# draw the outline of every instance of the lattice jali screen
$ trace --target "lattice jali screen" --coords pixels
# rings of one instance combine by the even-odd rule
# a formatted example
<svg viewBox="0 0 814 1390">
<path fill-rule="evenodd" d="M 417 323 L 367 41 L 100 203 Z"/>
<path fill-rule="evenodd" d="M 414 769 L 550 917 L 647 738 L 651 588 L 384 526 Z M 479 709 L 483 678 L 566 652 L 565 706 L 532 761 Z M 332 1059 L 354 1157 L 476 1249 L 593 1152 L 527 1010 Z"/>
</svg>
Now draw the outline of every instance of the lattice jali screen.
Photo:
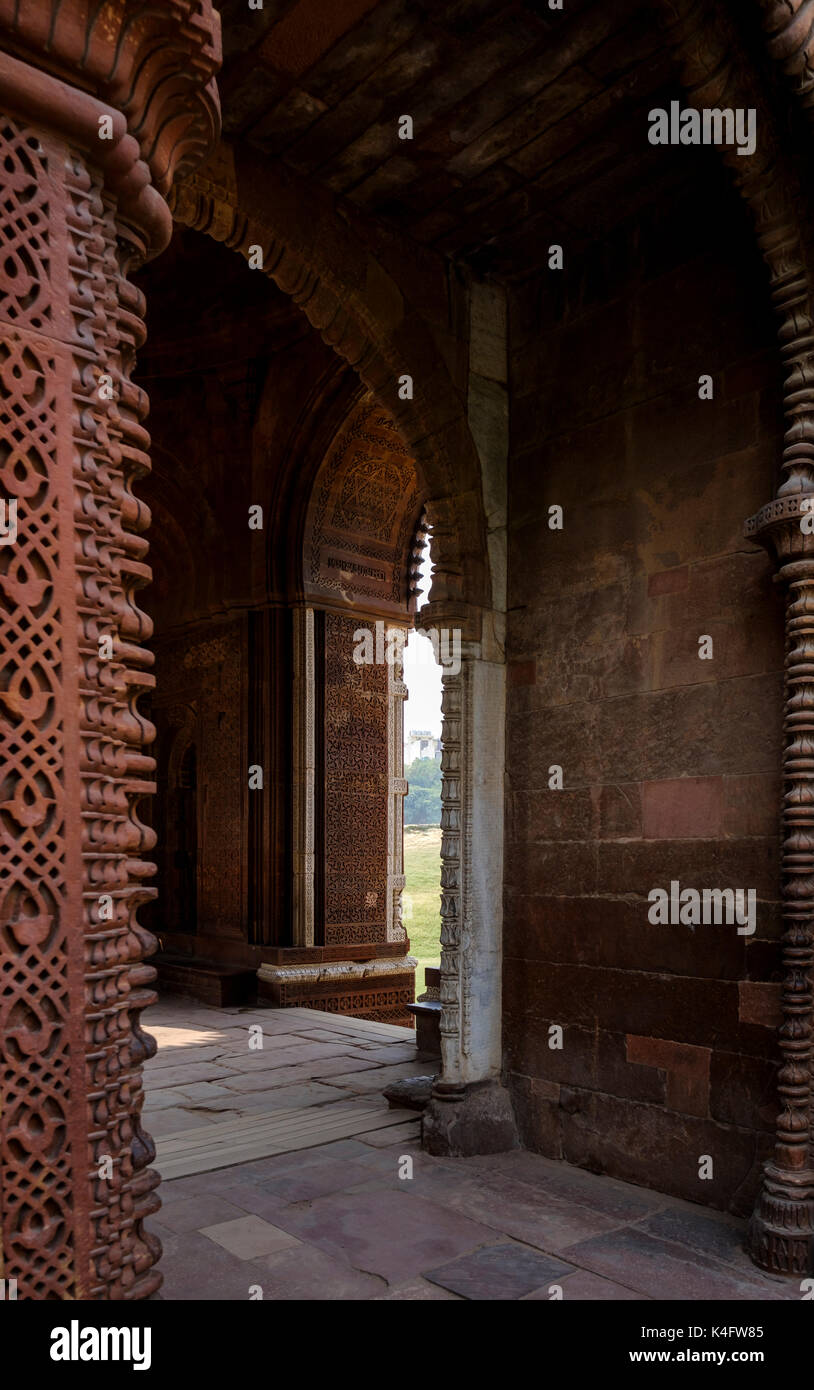
<svg viewBox="0 0 814 1390">
<path fill-rule="evenodd" d="M 37 137 L 4 121 L 2 132 L 3 193 L 0 202 L 0 242 L 5 271 L 0 284 L 0 318 L 5 322 L 0 352 L 0 497 L 5 502 L 7 530 L 11 535 L 12 504 L 16 504 L 16 540 L 0 545 L 0 611 L 2 615 L 2 664 L 0 668 L 0 840 L 0 1044 L 2 1048 L 0 1151 L 3 1160 L 0 1205 L 4 1235 L 4 1277 L 19 1279 L 29 1297 L 74 1296 L 76 1279 L 72 1245 L 71 1067 L 69 965 L 66 912 L 64 729 L 60 640 L 64 616 L 58 600 L 60 504 L 54 483 L 58 475 L 57 388 L 66 353 L 36 333 L 52 322 L 53 306 L 48 291 L 46 162 Z"/>
<path fill-rule="evenodd" d="M 140 1062 L 154 1047 L 137 1023 L 154 973 L 142 960 L 152 941 L 136 919 L 137 906 L 151 895 L 151 866 L 139 857 L 153 843 L 137 812 L 138 801 L 152 790 L 153 761 L 142 752 L 153 731 L 138 709 L 138 695 L 152 684 L 151 657 L 140 644 L 151 630 L 133 595 L 150 578 L 143 532 L 150 517 L 130 486 L 148 468 L 145 396 L 129 379 L 143 332 L 143 298 L 123 275 L 122 265 L 133 250 L 133 228 L 121 242 L 114 203 L 81 153 L 6 120 L 0 130 L 3 188 L 0 194 L 0 386 L 0 500 L 17 502 L 16 535 L 0 547 L 0 607 L 3 617 L 0 734 L 4 748 L 0 794 L 0 1208 L 5 1278 L 17 1278 L 20 1297 L 139 1297 L 157 1287 L 158 1242 L 143 1231 L 143 1217 L 156 1208 L 151 1140 L 140 1130 Z M 112 638 L 112 659 L 99 655 L 102 636 Z M 102 373 L 114 386 L 111 394 L 99 391 Z"/>
<path fill-rule="evenodd" d="M 325 619 L 325 784 L 324 795 L 325 845 L 325 941 L 327 945 L 385 941 L 387 925 L 388 790 L 389 786 L 387 666 L 383 663 L 356 664 L 354 631 L 373 627 L 352 617 L 327 612 Z"/>
</svg>

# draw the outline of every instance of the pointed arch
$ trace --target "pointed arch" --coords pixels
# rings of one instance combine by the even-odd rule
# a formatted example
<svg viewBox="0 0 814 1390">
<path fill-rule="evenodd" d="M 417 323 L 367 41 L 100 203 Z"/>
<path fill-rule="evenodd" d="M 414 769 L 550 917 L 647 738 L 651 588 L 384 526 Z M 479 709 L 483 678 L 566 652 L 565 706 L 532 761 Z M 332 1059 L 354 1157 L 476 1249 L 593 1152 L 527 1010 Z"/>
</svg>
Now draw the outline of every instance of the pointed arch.
<svg viewBox="0 0 814 1390">
<path fill-rule="evenodd" d="M 175 220 L 204 232 L 248 256 L 250 247 L 262 248 L 264 272 L 297 303 L 326 342 L 355 369 L 362 381 L 393 417 L 416 466 L 425 497 L 432 510 L 437 566 L 428 619 L 457 619 L 474 640 L 479 636 L 481 613 L 492 601 L 479 461 L 467 421 L 465 390 L 455 384 L 442 347 L 443 333 L 436 334 L 417 305 L 448 303 L 445 263 L 421 257 L 415 247 L 407 251 L 393 240 L 372 250 L 367 234 L 339 213 L 330 197 L 252 152 L 223 142 L 203 170 L 178 184 L 171 198 Z M 411 377 L 412 397 L 399 393 L 399 378 Z"/>
</svg>

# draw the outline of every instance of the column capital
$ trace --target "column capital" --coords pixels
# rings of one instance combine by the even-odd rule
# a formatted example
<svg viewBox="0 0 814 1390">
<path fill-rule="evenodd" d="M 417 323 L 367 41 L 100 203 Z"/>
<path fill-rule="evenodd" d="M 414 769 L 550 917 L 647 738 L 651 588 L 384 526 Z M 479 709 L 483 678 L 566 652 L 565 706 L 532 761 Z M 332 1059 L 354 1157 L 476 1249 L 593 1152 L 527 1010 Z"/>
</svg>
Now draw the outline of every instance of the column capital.
<svg viewBox="0 0 814 1390">
<path fill-rule="evenodd" d="M 786 572 L 789 566 L 814 564 L 814 491 L 804 490 L 783 493 L 782 488 L 774 498 L 744 523 L 744 536 L 768 550 L 781 567 L 778 578 L 791 578 Z M 808 516 L 808 530 L 803 530 L 803 523 Z"/>
<path fill-rule="evenodd" d="M 165 197 L 175 177 L 184 177 L 213 151 L 220 131 L 220 113 L 215 77 L 221 61 L 220 17 L 210 0 L 163 0 L 159 6 L 144 0 L 109 0 L 103 5 L 89 5 L 86 0 L 42 0 L 21 6 L 18 0 L 0 0 L 0 42 L 4 50 L 0 79 L 4 108 L 8 108 L 8 81 L 14 86 L 13 59 L 57 81 L 49 89 L 52 102 L 47 123 L 58 132 L 65 123 L 72 135 L 88 98 L 120 113 L 158 192 Z M 15 108 L 25 115 L 25 91 L 12 91 Z M 116 131 L 117 143 L 126 131 Z M 31 96 L 42 96 L 39 87 Z"/>
</svg>

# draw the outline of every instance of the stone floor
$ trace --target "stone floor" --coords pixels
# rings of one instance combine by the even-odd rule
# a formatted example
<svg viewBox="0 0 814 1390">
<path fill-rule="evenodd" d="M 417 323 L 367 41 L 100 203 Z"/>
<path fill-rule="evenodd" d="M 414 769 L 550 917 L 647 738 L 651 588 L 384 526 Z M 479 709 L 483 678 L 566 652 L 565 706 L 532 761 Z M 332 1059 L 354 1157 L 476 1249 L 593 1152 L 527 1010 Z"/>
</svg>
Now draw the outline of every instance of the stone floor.
<svg viewBox="0 0 814 1390">
<path fill-rule="evenodd" d="M 389 1111 L 380 1093 L 390 1079 L 419 1073 L 411 1031 L 303 1010 L 217 1009 L 166 997 L 144 1017 L 160 1048 L 146 1068 L 146 1127 L 156 1139 L 163 1206 L 149 1225 L 163 1240 L 163 1300 L 419 1300 L 426 1299 L 513 1300 L 772 1300 L 802 1297 L 798 1284 L 761 1276 L 742 1251 L 742 1224 L 699 1207 L 523 1152 L 456 1160 L 432 1158 L 419 1149 L 420 1120 L 410 1111 Z"/>
</svg>

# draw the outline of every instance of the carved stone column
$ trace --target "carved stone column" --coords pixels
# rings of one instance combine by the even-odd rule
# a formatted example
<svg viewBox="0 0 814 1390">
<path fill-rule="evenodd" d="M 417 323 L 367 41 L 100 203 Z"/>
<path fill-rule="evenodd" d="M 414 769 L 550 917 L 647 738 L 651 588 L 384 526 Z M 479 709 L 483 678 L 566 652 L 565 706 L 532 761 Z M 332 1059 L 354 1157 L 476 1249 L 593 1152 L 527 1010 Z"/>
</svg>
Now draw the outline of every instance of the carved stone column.
<svg viewBox="0 0 814 1390">
<path fill-rule="evenodd" d="M 469 322 L 468 424 L 478 455 L 491 589 L 491 608 L 478 610 L 449 603 L 443 596 L 455 590 L 456 581 L 445 576 L 443 562 L 433 577 L 430 605 L 419 616 L 420 625 L 439 628 L 443 673 L 441 947 L 440 990 L 442 1071 L 424 1119 L 423 1140 L 431 1152 L 464 1155 L 504 1150 L 518 1143 L 511 1103 L 502 1081 L 502 984 L 504 788 L 506 684 L 505 652 L 507 551 L 508 371 L 508 316 L 504 289 L 472 278 L 464 285 Z M 443 525 L 455 525 L 454 510 L 445 516 L 434 502 L 428 505 L 434 539 Z M 458 645 L 460 638 L 460 669 L 448 661 Z"/>
<path fill-rule="evenodd" d="M 442 1073 L 424 1117 L 424 1145 L 433 1153 L 466 1154 L 506 1150 L 517 1142 L 509 1095 L 501 1083 L 501 939 L 495 925 L 502 923 L 504 782 L 505 664 L 489 654 L 487 642 L 463 642 L 461 669 L 443 676 L 442 725 L 441 967 L 440 973 Z"/>
<path fill-rule="evenodd" d="M 158 1207 L 152 1143 L 140 1128 L 140 1063 L 154 1045 L 138 1028 L 154 971 L 142 963 L 153 942 L 135 917 L 149 896 L 151 834 L 138 818 L 138 802 L 152 790 L 153 761 L 141 750 L 153 735 L 136 702 L 151 683 L 150 626 L 134 596 L 150 576 L 143 534 L 150 517 L 130 488 L 148 469 L 145 396 L 130 380 L 137 349 L 143 339 L 143 298 L 126 275 L 168 241 L 172 224 L 164 198 L 176 166 L 188 167 L 216 136 L 218 23 L 207 1 L 175 0 L 159 8 L 123 0 L 98 8 L 74 0 L 23 6 L 0 0 L 0 41 L 18 56 L 0 55 L 0 138 L 4 175 L 0 225 L 5 273 L 1 287 L 0 498 L 17 518 L 0 543 L 0 590 L 5 650 L 0 692 L 0 723 L 5 755 L 0 790 L 0 1181 L 3 1277 L 16 1280 L 19 1298 L 142 1298 L 157 1289 L 159 1242 L 145 1233 L 142 1219 Z M 181 65 L 184 75 L 168 83 L 168 71 Z"/>
<path fill-rule="evenodd" d="M 315 735 L 316 680 L 315 663 L 314 609 L 307 607 L 295 609 L 293 613 L 293 795 L 293 942 L 295 946 L 309 947 L 314 945 L 315 905 L 314 901 L 315 785 L 316 752 Z"/>
<path fill-rule="evenodd" d="M 769 272 L 771 294 L 779 318 L 778 340 L 783 363 L 786 428 L 783 453 L 783 479 L 775 499 L 746 523 L 746 536 L 765 546 L 780 565 L 776 580 L 788 587 L 783 821 L 783 892 L 784 908 L 782 1022 L 780 1033 L 779 1113 L 774 1157 L 765 1167 L 763 1185 L 750 1228 L 750 1252 L 759 1266 L 788 1276 L 811 1271 L 814 1257 L 814 1156 L 812 1152 L 814 1003 L 811 973 L 814 966 L 814 544 L 804 508 L 814 496 L 814 267 L 807 193 L 791 160 L 786 111 L 776 111 L 777 90 L 764 84 L 759 68 L 743 53 L 740 33 L 726 7 L 711 7 L 698 0 L 659 0 L 680 64 L 688 102 L 698 109 L 753 109 L 756 113 L 757 142 L 750 156 L 726 146 L 721 152 L 753 214 L 756 240 Z M 805 109 L 812 113 L 810 0 L 759 0 L 769 34 L 769 51 Z"/>
<path fill-rule="evenodd" d="M 403 661 L 399 656 L 388 668 L 388 730 L 389 752 L 387 921 L 387 941 L 402 942 L 407 938 L 402 919 L 402 897 L 405 884 L 403 853 L 403 807 L 408 788 L 404 773 L 404 703 L 407 697 L 407 689 L 403 677 Z M 408 634 L 404 631 L 405 642 Z"/>
<path fill-rule="evenodd" d="M 802 510 L 802 503 L 814 504 L 811 446 L 798 451 L 791 445 L 786 480 L 777 498 L 747 523 L 747 534 L 764 544 L 780 561 L 777 580 L 787 586 L 786 630 L 787 634 L 783 819 L 783 989 L 781 999 L 783 1021 L 779 1031 L 780 1069 L 777 1082 L 780 1102 L 774 1157 L 765 1165 L 763 1184 L 750 1227 L 749 1244 L 754 1261 L 770 1271 L 791 1275 L 805 1275 L 814 1269 L 814 1154 L 812 1147 L 814 1036 L 814 772 L 814 537 L 802 530 L 814 515 Z M 789 491 L 790 484 L 803 490 Z"/>
</svg>

